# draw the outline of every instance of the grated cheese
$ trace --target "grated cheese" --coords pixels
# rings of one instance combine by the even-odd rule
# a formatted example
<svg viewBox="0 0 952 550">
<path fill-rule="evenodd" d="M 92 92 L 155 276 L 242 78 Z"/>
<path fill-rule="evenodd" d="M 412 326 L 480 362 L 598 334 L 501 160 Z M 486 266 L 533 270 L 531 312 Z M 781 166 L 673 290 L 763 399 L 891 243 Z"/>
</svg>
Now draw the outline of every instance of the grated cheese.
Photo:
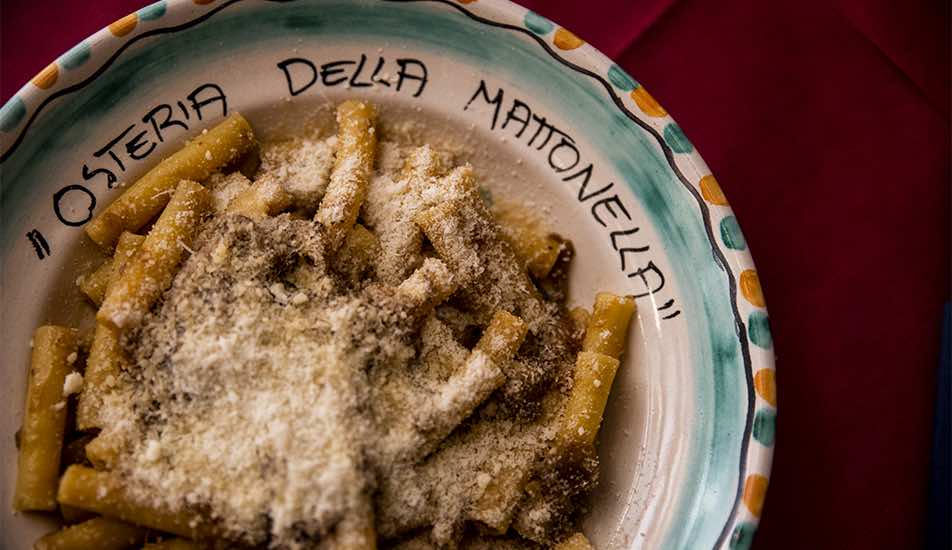
<svg viewBox="0 0 952 550">
<path fill-rule="evenodd" d="M 65 377 L 63 389 L 63 397 L 67 397 L 70 395 L 79 393 L 83 387 L 83 377 L 80 373 L 72 372 Z M 76 361 L 75 356 L 75 352 L 69 355 L 74 358 L 71 362 L 68 357 L 67 361 L 71 364 Z"/>
<path fill-rule="evenodd" d="M 288 213 L 256 221 L 224 211 L 231 198 L 250 186 L 275 181 L 292 196 L 295 208 L 309 219 L 327 187 L 337 142 L 334 137 L 262 144 L 260 169 L 253 183 L 237 172 L 209 178 L 215 213 L 203 226 L 171 287 L 140 327 L 123 336 L 122 345 L 134 365 L 112 381 L 103 406 L 104 436 L 116 441 L 122 451 L 115 467 L 136 499 L 162 508 L 202 510 L 221 526 L 228 538 L 242 544 L 287 549 L 312 548 L 373 498 L 380 534 L 391 538 L 428 525 L 437 544 L 458 542 L 470 506 L 505 469 L 530 470 L 552 452 L 559 407 L 569 387 L 576 344 L 570 339 L 563 305 L 542 300 L 481 203 L 469 203 L 461 225 L 447 225 L 447 239 L 458 243 L 454 263 L 432 259 L 413 216 L 446 200 L 468 198 L 472 167 L 447 168 L 453 158 L 429 147 L 415 148 L 382 140 L 378 161 L 360 217 L 380 241 L 382 252 L 369 279 L 354 283 L 335 272 L 334 258 L 326 257 L 321 225 Z M 460 343 L 468 330 L 482 328 L 499 308 L 523 317 L 531 331 L 515 360 L 497 365 L 481 352 L 473 353 Z M 458 288 L 452 300 L 433 309 L 428 297 Z M 344 161 L 343 183 L 352 182 L 357 163 Z M 547 413 L 540 412 L 539 395 L 548 395 Z M 466 420 L 453 415 L 480 405 Z M 329 220 L 344 213 L 328 212 Z"/>
</svg>

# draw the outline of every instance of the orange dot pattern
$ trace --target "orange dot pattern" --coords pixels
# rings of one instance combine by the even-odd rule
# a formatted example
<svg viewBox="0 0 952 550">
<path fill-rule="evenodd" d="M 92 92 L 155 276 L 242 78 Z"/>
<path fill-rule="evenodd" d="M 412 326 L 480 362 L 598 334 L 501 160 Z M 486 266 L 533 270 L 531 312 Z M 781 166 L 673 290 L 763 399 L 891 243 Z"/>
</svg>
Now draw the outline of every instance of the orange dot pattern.
<svg viewBox="0 0 952 550">
<path fill-rule="evenodd" d="M 763 399 L 773 407 L 777 407 L 777 394 L 775 374 L 775 369 L 769 368 L 758 370 L 754 377 L 754 385 L 756 393 Z"/>
<path fill-rule="evenodd" d="M 764 297 L 757 273 L 754 269 L 747 269 L 741 273 L 740 280 L 740 286 L 743 296 L 753 305 L 762 308 L 766 306 Z"/>
<path fill-rule="evenodd" d="M 117 37 L 121 37 L 130 33 L 136 26 L 138 19 L 136 14 L 132 13 L 114 22 L 108 26 L 109 29 L 112 34 Z"/>
<path fill-rule="evenodd" d="M 759 474 L 752 474 L 746 478 L 743 494 L 743 501 L 754 517 L 759 518 L 761 515 L 768 485 L 768 478 Z"/>
<path fill-rule="evenodd" d="M 728 206 L 728 201 L 719 184 L 713 175 L 707 175 L 700 179 L 700 187 L 703 198 L 709 203 L 722 206 Z"/>
<path fill-rule="evenodd" d="M 641 110 L 647 115 L 653 117 L 663 117 L 667 115 L 667 111 L 651 96 L 643 86 L 639 86 L 630 92 L 630 96 Z"/>
<path fill-rule="evenodd" d="M 554 44 L 559 48 L 563 50 L 573 50 L 585 44 L 586 43 L 571 32 L 564 28 L 558 28 L 554 36 Z"/>
<path fill-rule="evenodd" d="M 56 63 L 52 63 L 36 75 L 31 81 L 35 87 L 45 90 L 53 86 L 57 80 L 59 71 Z"/>
</svg>

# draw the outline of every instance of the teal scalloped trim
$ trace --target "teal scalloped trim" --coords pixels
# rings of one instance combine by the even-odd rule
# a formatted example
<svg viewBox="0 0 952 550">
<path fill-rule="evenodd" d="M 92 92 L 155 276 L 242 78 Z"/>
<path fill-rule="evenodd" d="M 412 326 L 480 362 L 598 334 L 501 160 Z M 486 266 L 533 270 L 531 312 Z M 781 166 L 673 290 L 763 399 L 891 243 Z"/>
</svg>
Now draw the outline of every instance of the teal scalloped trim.
<svg viewBox="0 0 952 550">
<path fill-rule="evenodd" d="M 71 49 L 61 57 L 60 62 L 64 69 L 71 70 L 78 68 L 88 61 L 91 56 L 91 48 L 88 42 L 83 41 Z"/>
<path fill-rule="evenodd" d="M 756 530 L 756 526 L 750 523 L 742 523 L 737 525 L 732 534 L 729 544 L 730 550 L 748 550 L 752 543 L 754 534 Z"/>
<path fill-rule="evenodd" d="M 723 242 L 729 248 L 735 250 L 744 250 L 747 246 L 745 237 L 735 216 L 728 216 L 723 218 L 720 224 L 720 231 Z"/>
<path fill-rule="evenodd" d="M 776 413 L 769 409 L 761 409 L 756 413 L 753 424 L 752 431 L 753 437 L 762 444 L 767 447 L 773 446 L 775 435 L 775 427 Z"/>
<path fill-rule="evenodd" d="M 0 108 L 0 131 L 9 132 L 15 129 L 23 119 L 26 113 L 26 109 L 22 100 L 17 96 L 13 96 L 9 101 Z"/>
<path fill-rule="evenodd" d="M 772 335 L 769 323 L 768 315 L 764 312 L 759 310 L 751 313 L 748 322 L 748 334 L 751 341 L 760 348 L 768 349 L 772 347 Z"/>
<path fill-rule="evenodd" d="M 635 89 L 638 85 L 636 81 L 615 63 L 610 68 L 607 74 L 609 81 L 616 87 L 621 89 L 626 92 L 629 92 Z"/>
<path fill-rule="evenodd" d="M 690 153 L 694 151 L 693 145 L 688 139 L 681 128 L 675 123 L 670 123 L 664 128 L 663 135 L 665 140 L 674 152 L 681 153 Z"/>
<path fill-rule="evenodd" d="M 553 30 L 555 26 L 550 20 L 532 11 L 528 11 L 524 18 L 524 25 L 531 31 L 536 34 L 541 35 L 547 34 Z"/>
<path fill-rule="evenodd" d="M 165 0 L 161 0 L 139 10 L 137 14 L 140 20 L 145 21 L 149 21 L 156 20 L 165 15 L 167 9 Z"/>
</svg>

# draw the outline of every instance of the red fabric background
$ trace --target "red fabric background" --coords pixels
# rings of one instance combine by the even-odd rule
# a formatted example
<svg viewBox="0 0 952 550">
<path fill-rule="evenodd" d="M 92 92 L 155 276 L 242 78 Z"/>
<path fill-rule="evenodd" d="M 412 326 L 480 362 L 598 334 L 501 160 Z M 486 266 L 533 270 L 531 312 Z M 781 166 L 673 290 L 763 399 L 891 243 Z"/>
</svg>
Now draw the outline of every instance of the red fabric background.
<svg viewBox="0 0 952 550">
<path fill-rule="evenodd" d="M 928 482 L 929 450 L 941 304 L 949 299 L 950 209 L 949 3 L 944 0 L 841 0 L 825 3 L 800 0 L 609 0 L 602 2 L 523 0 L 524 4 L 575 31 L 625 67 L 675 116 L 716 174 L 742 224 L 768 299 L 777 357 L 780 402 L 775 463 L 762 525 L 754 546 L 758 549 L 920 548 Z M 53 58 L 90 33 L 142 5 L 141 0 L 3 0 L 1 92 L 4 100 Z"/>
</svg>

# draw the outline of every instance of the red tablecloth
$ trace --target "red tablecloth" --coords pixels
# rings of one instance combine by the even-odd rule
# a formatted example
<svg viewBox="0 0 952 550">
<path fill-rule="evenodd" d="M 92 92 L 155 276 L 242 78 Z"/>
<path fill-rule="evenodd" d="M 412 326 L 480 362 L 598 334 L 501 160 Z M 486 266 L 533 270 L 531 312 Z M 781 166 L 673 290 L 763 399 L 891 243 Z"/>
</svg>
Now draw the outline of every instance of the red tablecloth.
<svg viewBox="0 0 952 550">
<path fill-rule="evenodd" d="M 718 177 L 737 214 L 754 255 L 769 304 L 777 357 L 780 399 L 776 456 L 763 522 L 755 544 L 758 549 L 920 548 L 928 483 L 929 451 L 941 305 L 949 296 L 950 206 L 949 1 L 840 0 L 829 2 L 774 0 L 612 0 L 601 2 L 523 0 L 527 6 L 568 27 L 618 61 L 673 113 Z M 2 26 L 2 95 L 4 100 L 53 58 L 92 31 L 141 6 L 144 0 L 4 0 Z"/>
</svg>

